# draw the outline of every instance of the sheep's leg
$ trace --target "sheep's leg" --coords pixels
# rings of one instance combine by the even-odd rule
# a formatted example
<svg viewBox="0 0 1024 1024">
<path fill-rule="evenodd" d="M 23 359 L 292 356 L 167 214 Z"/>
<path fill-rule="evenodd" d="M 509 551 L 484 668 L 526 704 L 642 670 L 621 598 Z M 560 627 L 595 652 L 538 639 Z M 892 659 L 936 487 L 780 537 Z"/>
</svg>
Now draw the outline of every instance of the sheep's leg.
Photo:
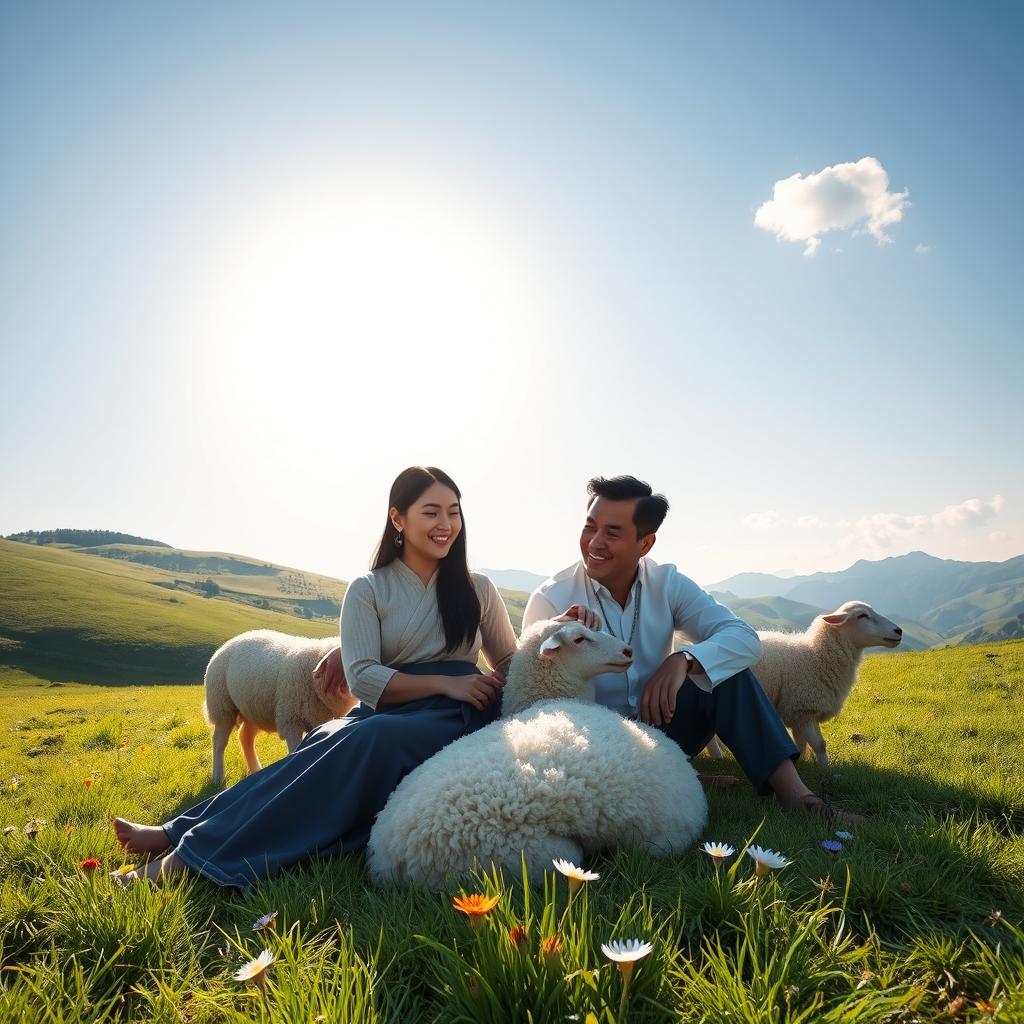
<svg viewBox="0 0 1024 1024">
<path fill-rule="evenodd" d="M 215 723 L 212 740 L 213 748 L 213 757 L 212 780 L 214 785 L 219 786 L 223 785 L 224 779 L 224 755 L 227 744 L 235 724 L 233 719 L 230 723 L 221 722 Z"/>
<path fill-rule="evenodd" d="M 301 726 L 294 723 L 285 723 L 278 727 L 278 734 L 287 744 L 289 753 L 292 753 L 302 741 L 304 735 L 304 731 Z"/>
<path fill-rule="evenodd" d="M 805 732 L 803 723 L 792 726 L 792 733 L 793 739 L 799 751 L 801 757 L 805 756 L 809 744 L 809 740 Z"/>
<path fill-rule="evenodd" d="M 255 749 L 255 740 L 259 730 L 255 724 L 243 718 L 239 730 L 239 742 L 249 774 L 259 771 L 262 766 Z"/>
<path fill-rule="evenodd" d="M 830 763 L 826 749 L 826 742 L 820 730 L 818 723 L 812 720 L 804 725 L 809 744 L 814 751 L 819 764 L 827 767 Z"/>
<path fill-rule="evenodd" d="M 717 736 L 713 736 L 706 746 L 705 753 L 710 757 L 720 759 L 724 757 L 723 749 Z"/>
</svg>

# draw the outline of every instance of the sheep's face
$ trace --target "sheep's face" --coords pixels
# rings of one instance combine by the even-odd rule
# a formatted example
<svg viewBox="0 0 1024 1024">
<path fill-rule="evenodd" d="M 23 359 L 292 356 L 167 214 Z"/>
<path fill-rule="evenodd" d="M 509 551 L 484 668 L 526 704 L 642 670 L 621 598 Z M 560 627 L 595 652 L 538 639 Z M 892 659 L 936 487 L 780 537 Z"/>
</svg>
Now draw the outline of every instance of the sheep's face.
<svg viewBox="0 0 1024 1024">
<path fill-rule="evenodd" d="M 632 649 L 610 634 L 589 629 L 577 622 L 569 622 L 561 625 L 547 636 L 540 645 L 539 656 L 542 660 L 556 661 L 568 671 L 584 680 L 588 680 L 599 674 L 626 671 L 632 663 Z"/>
<path fill-rule="evenodd" d="M 852 601 L 844 604 L 834 613 L 822 616 L 822 620 L 830 626 L 843 630 L 845 636 L 859 649 L 877 646 L 896 648 L 902 640 L 902 629 L 894 623 L 880 615 L 869 605 L 863 602 Z"/>
</svg>

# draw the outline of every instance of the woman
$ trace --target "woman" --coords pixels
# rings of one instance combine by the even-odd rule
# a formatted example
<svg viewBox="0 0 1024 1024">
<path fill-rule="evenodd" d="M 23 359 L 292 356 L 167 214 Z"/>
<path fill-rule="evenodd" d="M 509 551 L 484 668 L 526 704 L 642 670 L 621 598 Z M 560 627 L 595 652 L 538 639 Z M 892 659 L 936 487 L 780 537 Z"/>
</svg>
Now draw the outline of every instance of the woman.
<svg viewBox="0 0 1024 1024">
<path fill-rule="evenodd" d="M 386 525 L 369 573 L 350 584 L 341 611 L 341 636 L 345 670 L 352 693 L 362 701 L 346 716 L 313 729 L 294 752 L 160 826 L 144 826 L 115 818 L 115 834 L 124 849 L 154 857 L 144 870 L 123 877 L 156 879 L 190 869 L 218 884 L 245 889 L 282 868 L 315 855 L 331 855 L 365 846 L 375 817 L 403 776 L 447 744 L 496 718 L 504 673 L 517 642 L 498 590 L 486 576 L 468 572 L 460 491 L 449 476 L 435 467 L 412 467 L 402 472 L 392 484 Z M 482 675 L 475 664 L 481 648 L 493 671 Z"/>
</svg>

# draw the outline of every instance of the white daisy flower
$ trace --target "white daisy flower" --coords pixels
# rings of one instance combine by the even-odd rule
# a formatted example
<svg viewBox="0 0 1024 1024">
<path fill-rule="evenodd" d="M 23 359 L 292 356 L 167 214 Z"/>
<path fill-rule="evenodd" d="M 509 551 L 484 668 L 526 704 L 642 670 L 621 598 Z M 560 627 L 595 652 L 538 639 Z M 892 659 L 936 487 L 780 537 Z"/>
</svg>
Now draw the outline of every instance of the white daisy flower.
<svg viewBox="0 0 1024 1024">
<path fill-rule="evenodd" d="M 594 881 L 600 878 L 599 873 L 585 870 L 564 859 L 554 859 L 552 862 L 555 869 L 566 877 L 568 881 L 570 893 L 574 893 L 584 882 Z"/>
<path fill-rule="evenodd" d="M 603 943 L 601 947 L 603 953 L 611 960 L 617 963 L 634 962 L 643 958 L 649 954 L 653 948 L 652 944 L 638 939 L 628 939 L 623 941 L 613 940 L 607 943 Z"/>
<path fill-rule="evenodd" d="M 730 845 L 717 842 L 705 842 L 701 849 L 714 860 L 716 867 L 724 860 L 734 855 L 735 849 Z"/>
<path fill-rule="evenodd" d="M 602 951 L 608 959 L 616 963 L 625 983 L 627 986 L 636 962 L 645 957 L 652 951 L 653 947 L 651 943 L 637 939 L 629 939 L 622 941 L 613 940 L 601 946 Z"/>
<path fill-rule="evenodd" d="M 252 926 L 252 930 L 255 932 L 264 930 L 268 928 L 272 928 L 277 916 L 277 911 L 272 911 L 260 917 Z"/>
<path fill-rule="evenodd" d="M 235 981 L 255 981 L 262 986 L 265 981 L 265 973 L 276 958 L 269 949 L 265 950 L 255 959 L 242 966 L 234 975 Z"/>
<path fill-rule="evenodd" d="M 791 863 L 788 859 L 778 852 L 756 846 L 750 846 L 746 852 L 754 859 L 756 865 L 755 872 L 759 876 L 766 874 L 770 871 L 783 868 Z"/>
</svg>

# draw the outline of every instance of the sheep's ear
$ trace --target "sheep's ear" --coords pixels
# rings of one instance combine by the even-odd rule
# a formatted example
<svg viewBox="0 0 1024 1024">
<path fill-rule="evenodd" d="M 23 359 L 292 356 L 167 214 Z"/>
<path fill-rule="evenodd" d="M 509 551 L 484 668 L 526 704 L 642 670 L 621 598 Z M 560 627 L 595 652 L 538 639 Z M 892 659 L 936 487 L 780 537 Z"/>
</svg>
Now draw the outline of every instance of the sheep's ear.
<svg viewBox="0 0 1024 1024">
<path fill-rule="evenodd" d="M 543 641 L 540 648 L 540 658 L 551 658 L 555 656 L 561 648 L 561 630 L 554 634 Z"/>
<path fill-rule="evenodd" d="M 830 625 L 837 626 L 841 625 L 847 621 L 849 617 L 849 613 L 842 612 L 824 615 L 822 617 L 823 621 Z"/>
</svg>

